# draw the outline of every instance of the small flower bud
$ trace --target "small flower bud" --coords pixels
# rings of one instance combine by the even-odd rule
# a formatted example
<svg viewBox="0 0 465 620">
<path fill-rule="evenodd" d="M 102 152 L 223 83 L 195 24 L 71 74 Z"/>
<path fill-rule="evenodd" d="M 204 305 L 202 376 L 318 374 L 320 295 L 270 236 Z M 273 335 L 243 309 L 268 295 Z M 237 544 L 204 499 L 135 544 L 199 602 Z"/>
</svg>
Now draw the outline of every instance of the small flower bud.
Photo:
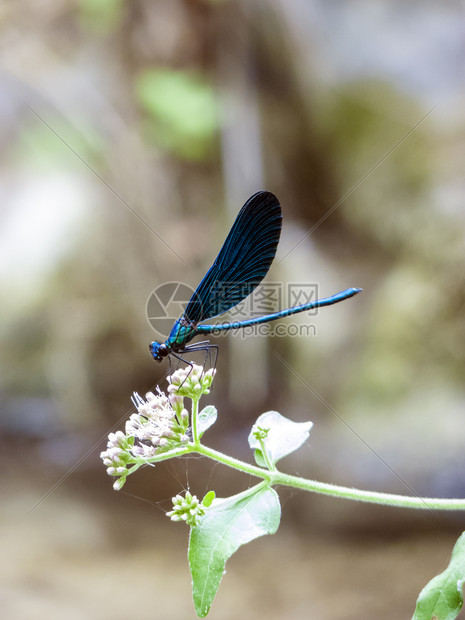
<svg viewBox="0 0 465 620">
<path fill-rule="evenodd" d="M 113 484 L 113 486 L 114 490 L 118 491 L 119 490 L 123 487 L 126 481 L 126 477 L 119 477 Z"/>
<path fill-rule="evenodd" d="M 198 498 L 187 490 L 184 497 L 179 494 L 172 498 L 173 510 L 166 513 L 166 515 L 174 521 L 184 521 L 192 527 L 197 526 L 207 510 L 207 507 L 200 503 Z"/>
</svg>

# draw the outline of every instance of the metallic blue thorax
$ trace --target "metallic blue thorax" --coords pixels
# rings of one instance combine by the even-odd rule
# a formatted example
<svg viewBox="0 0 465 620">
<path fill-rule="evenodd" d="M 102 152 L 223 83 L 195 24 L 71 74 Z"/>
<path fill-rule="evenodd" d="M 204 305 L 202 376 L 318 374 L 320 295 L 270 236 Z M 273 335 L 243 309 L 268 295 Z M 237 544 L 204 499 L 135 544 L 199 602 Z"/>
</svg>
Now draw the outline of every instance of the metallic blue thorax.
<svg viewBox="0 0 465 620">
<path fill-rule="evenodd" d="M 182 316 L 180 319 L 176 320 L 170 333 L 165 343 L 171 348 L 175 350 L 180 347 L 182 348 L 197 335 L 197 331 L 193 324 L 189 324 L 187 320 Z"/>
</svg>

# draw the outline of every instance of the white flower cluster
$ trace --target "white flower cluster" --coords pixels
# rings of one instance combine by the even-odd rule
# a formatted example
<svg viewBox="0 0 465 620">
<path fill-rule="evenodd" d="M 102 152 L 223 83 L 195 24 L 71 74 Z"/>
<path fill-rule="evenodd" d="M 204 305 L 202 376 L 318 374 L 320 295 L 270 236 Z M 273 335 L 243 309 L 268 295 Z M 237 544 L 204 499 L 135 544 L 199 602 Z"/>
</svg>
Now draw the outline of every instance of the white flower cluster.
<svg viewBox="0 0 465 620">
<path fill-rule="evenodd" d="M 156 393 L 147 392 L 145 400 L 137 393 L 133 393 L 132 402 L 138 411 L 131 415 L 125 426 L 125 432 L 109 433 L 107 449 L 100 454 L 109 475 L 117 478 L 113 486 L 117 490 L 122 488 L 128 475 L 160 453 L 177 448 L 189 442 L 189 413 L 184 407 L 184 398 L 188 397 L 197 403 L 202 394 L 208 394 L 216 371 L 212 368 L 205 373 L 202 366 L 188 364 L 188 367 L 176 370 L 168 379 L 168 394 L 163 393 L 158 387 Z"/>
<path fill-rule="evenodd" d="M 186 442 L 190 439 L 187 434 L 188 420 L 188 411 L 182 407 L 182 402 L 177 401 L 175 405 L 179 412 L 179 420 L 173 407 L 172 400 L 158 389 L 157 395 L 150 392 L 146 394 L 146 402 L 137 392 L 133 395 L 132 400 L 138 412 L 131 415 L 125 426 L 126 435 L 133 436 L 136 440 L 132 449 L 133 456 L 148 458 L 156 454 L 159 448 L 168 449 L 173 447 L 173 443 L 177 444 Z"/>
<path fill-rule="evenodd" d="M 131 415 L 125 426 L 125 434 L 121 431 L 109 434 L 106 451 L 100 454 L 109 475 L 118 477 L 113 486 L 117 490 L 121 489 L 129 473 L 128 465 L 136 463 L 139 458 L 147 459 L 163 451 L 169 450 L 189 441 L 188 431 L 189 417 L 187 410 L 183 408 L 183 398 L 176 396 L 167 396 L 159 390 L 155 395 L 151 392 L 146 394 L 146 401 L 139 394 L 134 393 L 132 400 L 138 412 Z"/>
<path fill-rule="evenodd" d="M 185 396 L 194 399 L 199 399 L 202 394 L 209 394 L 213 379 L 216 373 L 216 369 L 210 369 L 206 372 L 202 366 L 194 364 L 188 367 L 177 369 L 168 379 L 169 384 L 168 391 L 170 395 Z"/>
</svg>

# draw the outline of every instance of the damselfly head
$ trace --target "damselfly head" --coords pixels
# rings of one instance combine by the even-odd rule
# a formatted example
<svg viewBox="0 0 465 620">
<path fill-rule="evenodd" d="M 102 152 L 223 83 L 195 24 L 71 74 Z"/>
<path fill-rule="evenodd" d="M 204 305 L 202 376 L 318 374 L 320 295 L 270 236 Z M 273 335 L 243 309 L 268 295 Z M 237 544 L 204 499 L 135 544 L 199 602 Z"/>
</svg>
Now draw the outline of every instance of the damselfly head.
<svg viewBox="0 0 465 620">
<path fill-rule="evenodd" d="M 163 359 L 169 355 L 170 351 L 169 347 L 165 343 L 161 343 L 154 341 L 149 345 L 149 349 L 155 361 L 161 362 Z"/>
</svg>

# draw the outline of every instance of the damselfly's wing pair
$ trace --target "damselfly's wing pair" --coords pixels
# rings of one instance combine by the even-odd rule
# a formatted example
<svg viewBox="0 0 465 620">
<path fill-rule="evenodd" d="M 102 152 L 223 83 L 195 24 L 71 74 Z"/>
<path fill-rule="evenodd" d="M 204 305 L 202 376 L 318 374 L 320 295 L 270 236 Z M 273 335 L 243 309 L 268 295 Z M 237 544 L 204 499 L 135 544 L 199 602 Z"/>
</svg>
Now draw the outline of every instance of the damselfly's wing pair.
<svg viewBox="0 0 465 620">
<path fill-rule="evenodd" d="M 353 296 L 362 289 L 356 288 L 349 288 L 330 297 L 314 301 L 267 315 L 243 321 L 218 324 L 200 324 L 206 320 L 224 313 L 238 304 L 254 290 L 266 275 L 275 256 L 280 236 L 282 221 L 281 207 L 277 198 L 271 192 L 259 191 L 247 200 L 239 213 L 216 259 L 195 291 L 183 314 L 175 323 L 165 343 L 153 342 L 149 346 L 153 357 L 157 362 L 170 355 L 182 359 L 185 353 L 197 350 L 208 350 L 213 346 L 208 341 L 189 344 L 192 339 L 199 335 L 210 334 L 214 331 L 223 331 L 242 328 L 263 323 L 315 308 L 334 304 Z"/>
</svg>

